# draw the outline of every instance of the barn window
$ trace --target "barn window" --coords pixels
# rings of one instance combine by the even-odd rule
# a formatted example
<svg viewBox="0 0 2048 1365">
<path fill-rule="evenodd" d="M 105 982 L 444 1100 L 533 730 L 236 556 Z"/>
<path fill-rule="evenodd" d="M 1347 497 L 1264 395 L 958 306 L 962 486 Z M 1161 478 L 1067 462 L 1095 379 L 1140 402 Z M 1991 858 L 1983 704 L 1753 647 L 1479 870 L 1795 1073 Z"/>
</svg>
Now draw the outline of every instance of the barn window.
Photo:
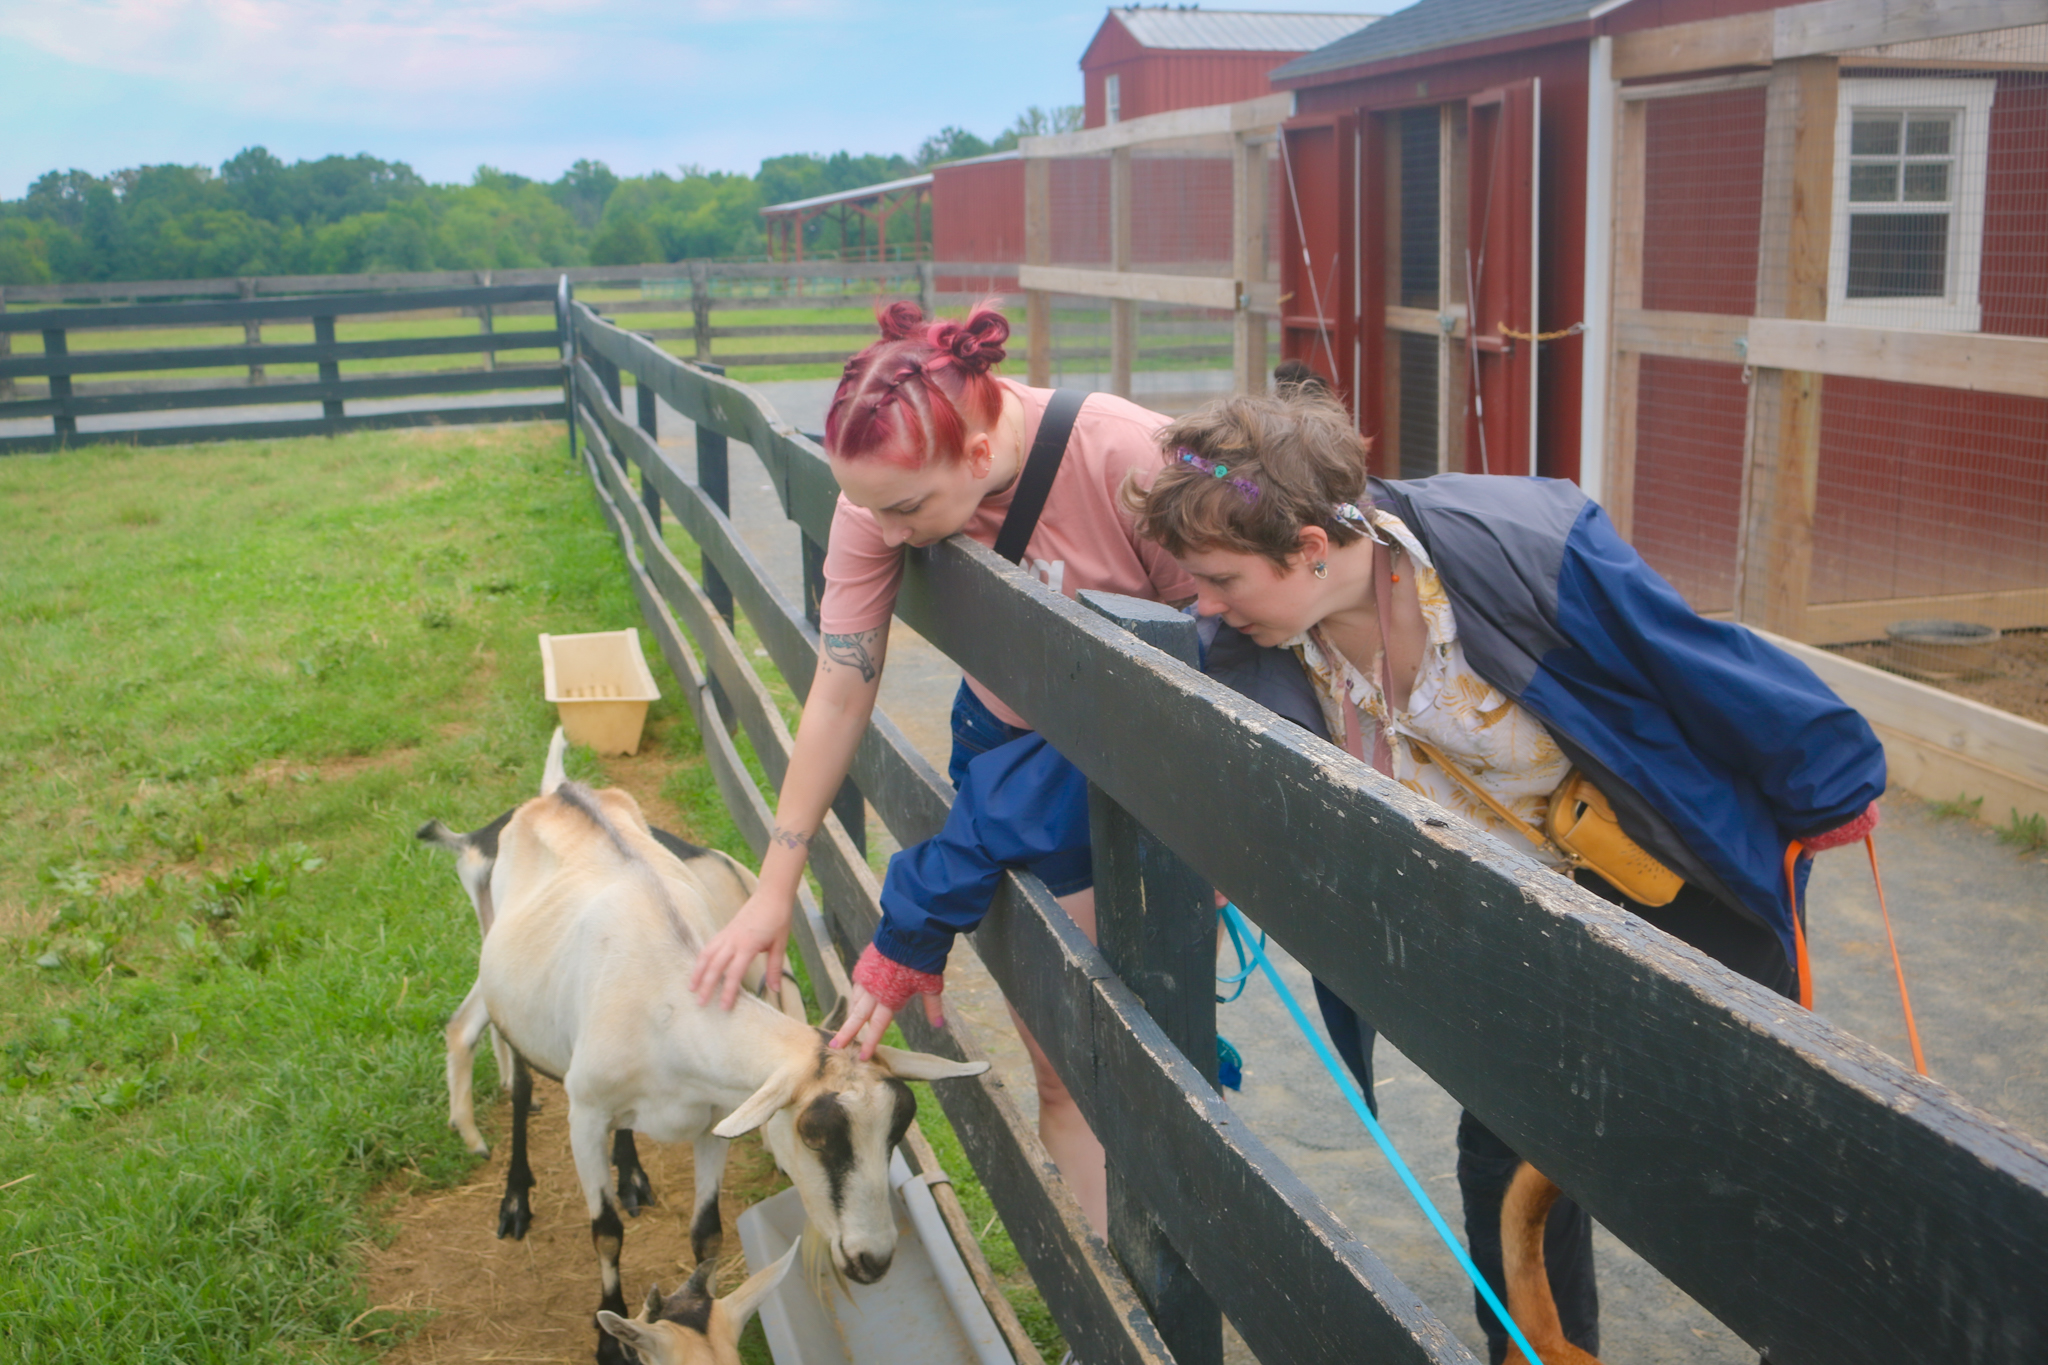
<svg viewBox="0 0 2048 1365">
<path fill-rule="evenodd" d="M 1973 331 L 1979 327 L 1978 282 L 1981 262 L 1988 130 L 1993 81 L 1980 79 L 1844 79 L 1840 82 L 1829 281 L 1829 320 L 1852 324 Z"/>
<path fill-rule="evenodd" d="M 1113 73 L 1105 77 L 1105 91 L 1106 123 L 1113 124 L 1119 122 L 1121 117 L 1120 78 L 1119 74 Z"/>
</svg>

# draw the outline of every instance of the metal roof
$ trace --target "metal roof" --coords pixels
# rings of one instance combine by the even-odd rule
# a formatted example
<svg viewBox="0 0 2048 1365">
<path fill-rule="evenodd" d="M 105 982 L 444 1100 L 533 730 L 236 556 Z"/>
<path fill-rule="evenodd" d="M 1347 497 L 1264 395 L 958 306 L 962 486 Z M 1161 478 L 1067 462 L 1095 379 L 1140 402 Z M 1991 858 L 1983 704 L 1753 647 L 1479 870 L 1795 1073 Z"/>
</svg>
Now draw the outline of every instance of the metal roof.
<svg viewBox="0 0 2048 1365">
<path fill-rule="evenodd" d="M 928 173 L 920 175 L 764 207 L 761 211 L 764 215 L 778 214 L 828 206 L 844 202 L 856 202 L 911 188 L 929 186 L 932 182 L 932 175 Z"/>
<path fill-rule="evenodd" d="M 1353 14 L 1216 11 L 1191 8 L 1144 7 L 1113 7 L 1109 12 L 1141 46 L 1150 49 L 1239 51 L 1308 52 L 1333 42 L 1377 20 L 1376 14 Z"/>
<path fill-rule="evenodd" d="M 1606 6 L 1599 0 L 1419 0 L 1415 4 L 1293 60 L 1269 74 L 1273 82 L 1285 81 L 1481 40 L 1587 20 Z"/>
</svg>

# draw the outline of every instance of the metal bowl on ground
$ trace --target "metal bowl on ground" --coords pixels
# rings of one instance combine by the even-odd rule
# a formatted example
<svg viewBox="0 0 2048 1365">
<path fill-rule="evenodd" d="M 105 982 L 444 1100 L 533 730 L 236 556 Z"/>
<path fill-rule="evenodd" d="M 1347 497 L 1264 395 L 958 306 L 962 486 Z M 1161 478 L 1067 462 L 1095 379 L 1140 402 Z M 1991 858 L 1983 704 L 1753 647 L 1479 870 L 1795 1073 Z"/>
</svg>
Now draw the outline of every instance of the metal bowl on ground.
<svg viewBox="0 0 2048 1365">
<path fill-rule="evenodd" d="M 2001 634 L 1998 628 L 1976 623 L 1938 619 L 1918 619 L 1890 623 L 1886 628 L 1893 661 L 1906 670 L 1936 675 L 1957 676 L 1984 671 L 1992 666 L 1995 647 Z"/>
</svg>

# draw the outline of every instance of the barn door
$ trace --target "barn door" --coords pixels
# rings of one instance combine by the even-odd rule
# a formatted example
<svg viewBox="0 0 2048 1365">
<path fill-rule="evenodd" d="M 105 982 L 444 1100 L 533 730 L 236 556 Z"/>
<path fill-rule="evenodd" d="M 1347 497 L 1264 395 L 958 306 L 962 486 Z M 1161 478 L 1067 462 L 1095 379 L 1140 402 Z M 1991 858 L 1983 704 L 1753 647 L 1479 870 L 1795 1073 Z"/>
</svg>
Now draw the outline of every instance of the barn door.
<svg viewBox="0 0 2048 1365">
<path fill-rule="evenodd" d="M 1532 79 L 1479 93 L 1468 100 L 1468 226 L 1464 265 L 1469 278 L 1469 328 L 1473 380 L 1466 418 L 1466 468 L 1488 473 L 1533 474 L 1537 471 L 1536 434 L 1537 343 L 1527 338 L 1537 332 L 1539 81 Z"/>
<path fill-rule="evenodd" d="M 1358 147 L 1356 115 L 1346 114 L 1308 116 L 1291 120 L 1282 129 L 1281 357 L 1306 363 L 1332 386 L 1355 414 L 1359 371 L 1356 283 L 1356 186 Z"/>
</svg>

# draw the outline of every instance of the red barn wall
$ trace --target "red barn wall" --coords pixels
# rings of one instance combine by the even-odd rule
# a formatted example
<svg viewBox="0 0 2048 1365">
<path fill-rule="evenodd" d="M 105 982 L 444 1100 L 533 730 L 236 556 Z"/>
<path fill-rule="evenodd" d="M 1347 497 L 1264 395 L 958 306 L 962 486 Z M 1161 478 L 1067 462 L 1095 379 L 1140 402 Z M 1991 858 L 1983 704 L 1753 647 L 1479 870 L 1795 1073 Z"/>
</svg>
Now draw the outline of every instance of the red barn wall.
<svg viewBox="0 0 2048 1365">
<path fill-rule="evenodd" d="M 1574 41 L 1298 89 L 1297 114 L 1360 111 L 1361 128 L 1378 137 L 1379 123 L 1370 115 L 1461 100 L 1493 88 L 1532 77 L 1540 78 L 1539 259 L 1539 329 L 1560 330 L 1580 320 L 1584 302 L 1585 156 L 1589 51 L 1585 41 Z M 1538 468 L 1543 475 L 1576 479 L 1579 470 L 1580 396 L 1584 358 L 1580 336 L 1543 344 L 1538 373 Z M 1370 375 L 1362 380 L 1367 393 L 1379 393 L 1380 375 Z M 1374 215 L 1378 206 L 1368 197 L 1363 211 Z"/>
<path fill-rule="evenodd" d="M 1016 263 L 1024 259 L 1024 162 L 1020 159 L 951 166 L 934 167 L 931 199 L 933 259 L 943 262 Z"/>
<path fill-rule="evenodd" d="M 1142 49 L 1130 44 L 1130 50 L 1108 58 L 1091 50 L 1092 64 L 1084 64 L 1084 127 L 1099 127 L 1107 123 L 1106 77 L 1113 73 L 1120 76 L 1120 117 L 1124 120 L 1179 109 L 1242 101 L 1274 93 L 1267 74 L 1300 54 L 1292 52 L 1175 51 Z"/>
</svg>

